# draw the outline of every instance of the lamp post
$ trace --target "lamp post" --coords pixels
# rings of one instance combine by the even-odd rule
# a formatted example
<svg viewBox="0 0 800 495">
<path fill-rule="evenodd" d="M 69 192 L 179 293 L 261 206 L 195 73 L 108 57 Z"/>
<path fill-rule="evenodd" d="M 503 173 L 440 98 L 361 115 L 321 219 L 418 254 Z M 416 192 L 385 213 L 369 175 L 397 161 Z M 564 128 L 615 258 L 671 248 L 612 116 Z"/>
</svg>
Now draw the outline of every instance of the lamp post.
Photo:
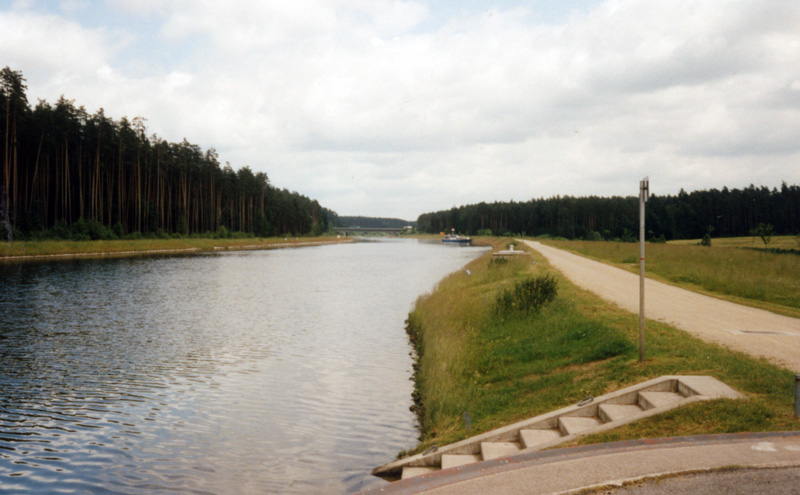
<svg viewBox="0 0 800 495">
<path fill-rule="evenodd" d="M 639 238 L 640 242 L 639 253 L 640 293 L 639 330 L 639 362 L 644 361 L 644 332 L 645 290 L 645 204 L 649 195 L 649 176 L 640 181 L 639 208 Z"/>
</svg>

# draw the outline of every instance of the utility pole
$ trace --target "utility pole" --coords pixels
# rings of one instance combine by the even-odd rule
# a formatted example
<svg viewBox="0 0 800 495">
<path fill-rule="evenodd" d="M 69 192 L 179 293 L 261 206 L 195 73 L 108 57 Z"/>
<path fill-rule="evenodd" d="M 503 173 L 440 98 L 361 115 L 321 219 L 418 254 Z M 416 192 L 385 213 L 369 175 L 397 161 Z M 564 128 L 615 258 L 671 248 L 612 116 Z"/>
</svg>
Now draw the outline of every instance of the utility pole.
<svg viewBox="0 0 800 495">
<path fill-rule="evenodd" d="M 644 359 L 644 343 L 645 299 L 645 204 L 649 195 L 649 176 L 640 181 L 639 208 L 639 215 L 640 225 L 639 234 L 640 242 L 639 255 L 640 289 L 639 337 L 639 360 L 641 363 Z"/>
</svg>

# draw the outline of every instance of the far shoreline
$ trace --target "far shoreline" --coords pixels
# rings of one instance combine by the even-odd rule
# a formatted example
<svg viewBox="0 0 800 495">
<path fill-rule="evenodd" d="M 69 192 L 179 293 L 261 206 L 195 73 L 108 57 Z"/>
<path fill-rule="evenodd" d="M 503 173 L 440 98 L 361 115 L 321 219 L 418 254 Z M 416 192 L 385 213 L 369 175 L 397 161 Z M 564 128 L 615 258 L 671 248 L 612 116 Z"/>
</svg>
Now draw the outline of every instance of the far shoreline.
<svg viewBox="0 0 800 495">
<path fill-rule="evenodd" d="M 131 257 L 160 254 L 185 254 L 277 249 L 301 247 L 306 247 L 354 242 L 353 238 L 316 237 L 312 238 L 277 238 L 217 239 L 204 238 L 168 239 L 154 239 L 99 241 L 22 241 L 13 242 L 0 251 L 0 263 L 5 264 L 18 261 L 61 260 L 87 258 Z"/>
</svg>

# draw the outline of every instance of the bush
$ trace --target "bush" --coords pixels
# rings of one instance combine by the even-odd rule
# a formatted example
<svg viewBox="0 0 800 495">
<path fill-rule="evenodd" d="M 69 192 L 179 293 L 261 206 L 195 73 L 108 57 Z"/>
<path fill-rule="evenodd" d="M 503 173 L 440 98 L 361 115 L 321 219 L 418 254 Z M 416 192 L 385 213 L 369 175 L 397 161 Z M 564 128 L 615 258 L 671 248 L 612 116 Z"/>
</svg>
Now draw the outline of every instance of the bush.
<svg viewBox="0 0 800 495">
<path fill-rule="evenodd" d="M 89 236 L 92 240 L 105 240 L 112 239 L 114 236 L 113 232 L 103 224 L 95 220 L 89 220 L 86 224 L 88 230 Z"/>
<path fill-rule="evenodd" d="M 493 234 L 491 229 L 481 229 L 477 231 L 477 235 L 482 236 L 492 236 Z"/>
<path fill-rule="evenodd" d="M 123 225 L 122 225 L 120 221 L 117 221 L 113 226 L 112 230 L 114 235 L 118 238 L 123 238 L 125 234 L 125 230 Z"/>
<path fill-rule="evenodd" d="M 53 227 L 50 231 L 54 237 L 61 239 L 69 239 L 71 236 L 71 232 L 66 220 L 62 219 L 56 221 Z"/>
<path fill-rule="evenodd" d="M 70 226 L 70 240 L 78 241 L 85 240 L 90 240 L 90 235 L 89 228 L 87 224 L 82 217 L 75 222 Z"/>
<path fill-rule="evenodd" d="M 496 300 L 495 309 L 498 314 L 503 314 L 517 312 L 521 312 L 527 314 L 533 312 L 538 312 L 543 305 L 555 299 L 557 292 L 557 283 L 553 276 L 549 274 L 535 278 L 529 277 L 517 282 L 512 290 L 503 291 Z"/>
<path fill-rule="evenodd" d="M 623 234 L 619 240 L 619 242 L 630 243 L 634 243 L 638 240 L 637 239 L 634 235 L 629 229 L 625 228 L 623 230 Z"/>
<path fill-rule="evenodd" d="M 178 218 L 177 227 L 177 232 L 184 236 L 188 235 L 189 233 L 188 223 L 186 217 L 182 215 Z"/>
<path fill-rule="evenodd" d="M 591 231 L 586 237 L 587 242 L 588 241 L 603 241 L 604 239 L 603 237 L 599 232 L 595 231 Z"/>
<path fill-rule="evenodd" d="M 703 237 L 700 243 L 703 246 L 710 247 L 712 243 L 710 234 L 706 233 Z"/>
<path fill-rule="evenodd" d="M 763 242 L 766 250 L 767 245 L 771 242 L 774 232 L 774 228 L 772 224 L 759 223 L 758 226 L 750 230 L 750 234 L 754 237 L 760 237 Z"/>
<path fill-rule="evenodd" d="M 661 234 L 661 235 L 653 237 L 650 240 L 651 243 L 660 244 L 666 244 L 666 239 L 664 234 Z"/>
<path fill-rule="evenodd" d="M 226 227 L 222 224 L 217 231 L 215 235 L 215 238 L 220 239 L 224 239 L 229 237 L 228 231 Z"/>
</svg>

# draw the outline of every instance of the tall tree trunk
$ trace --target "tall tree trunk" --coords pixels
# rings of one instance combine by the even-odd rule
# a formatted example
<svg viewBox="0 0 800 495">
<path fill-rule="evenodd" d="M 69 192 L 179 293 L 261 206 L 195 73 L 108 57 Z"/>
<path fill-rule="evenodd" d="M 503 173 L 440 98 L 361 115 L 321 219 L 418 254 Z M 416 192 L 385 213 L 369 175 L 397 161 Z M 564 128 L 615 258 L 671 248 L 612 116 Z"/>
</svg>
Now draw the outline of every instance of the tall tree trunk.
<svg viewBox="0 0 800 495">
<path fill-rule="evenodd" d="M 78 148 L 78 183 L 79 185 L 78 189 L 79 207 L 79 215 L 81 218 L 85 218 L 85 202 L 84 191 L 83 174 L 82 153 L 82 141 L 80 141 Z"/>
<path fill-rule="evenodd" d="M 63 206 L 68 222 L 72 223 L 73 219 L 71 213 L 70 191 L 71 187 L 70 181 L 69 158 L 69 144 L 67 139 L 65 137 L 64 144 L 64 166 L 63 173 L 64 175 Z"/>
<path fill-rule="evenodd" d="M 44 134 L 44 129 L 41 135 L 40 142 L 38 147 L 35 161 L 31 187 L 31 193 L 29 199 L 29 204 L 28 208 L 31 208 L 35 198 L 35 191 L 37 183 L 39 164 L 43 142 Z"/>
</svg>

